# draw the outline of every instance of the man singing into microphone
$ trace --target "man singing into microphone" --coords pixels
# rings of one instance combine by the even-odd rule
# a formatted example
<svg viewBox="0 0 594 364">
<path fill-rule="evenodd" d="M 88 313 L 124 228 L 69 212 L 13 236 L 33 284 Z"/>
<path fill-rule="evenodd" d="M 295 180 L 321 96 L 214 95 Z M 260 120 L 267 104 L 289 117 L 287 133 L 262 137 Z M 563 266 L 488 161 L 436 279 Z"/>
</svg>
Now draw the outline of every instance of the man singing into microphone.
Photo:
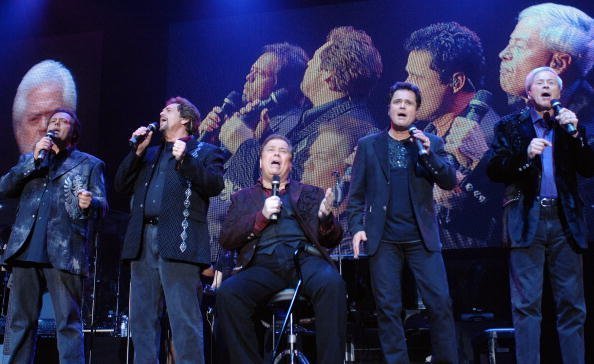
<svg viewBox="0 0 594 364">
<path fill-rule="evenodd" d="M 445 268 L 441 252 L 441 246 L 433 199 L 433 188 L 435 184 L 444 189 L 452 189 L 456 184 L 455 170 L 446 157 L 443 140 L 435 135 L 411 128 L 421 103 L 421 93 L 415 85 L 404 82 L 397 82 L 390 88 L 388 114 L 391 121 L 389 130 L 360 139 L 355 157 L 347 210 L 349 214 L 349 228 L 353 236 L 353 249 L 355 258 L 359 255 L 361 241 L 368 241 L 369 266 L 373 291 L 377 308 L 380 341 L 386 363 L 409 363 L 401 315 L 402 307 L 401 281 L 403 265 L 407 262 L 416 280 L 422 299 L 429 310 L 431 321 L 432 363 L 458 363 L 455 328 Z"/>
<path fill-rule="evenodd" d="M 132 195 L 131 216 L 125 238 L 122 259 L 131 261 L 131 297 L 130 320 L 136 363 L 157 363 L 159 356 L 159 340 L 162 312 L 166 304 L 172 332 L 176 363 L 204 363 L 203 328 L 199 298 L 201 291 L 200 270 L 210 264 L 209 238 L 206 216 L 209 204 L 209 197 L 215 196 L 223 189 L 223 157 L 219 149 L 207 143 L 198 142 L 193 135 L 201 118 L 198 109 L 185 98 L 176 97 L 167 101 L 160 115 L 159 129 L 164 136 L 160 145 L 147 148 L 154 133 L 141 126 L 132 135 L 137 137 L 144 136 L 144 140 L 124 158 L 117 171 L 114 184 L 117 191 Z"/>
<path fill-rule="evenodd" d="M 563 363 L 584 363 L 584 328 L 586 313 L 583 285 L 582 251 L 587 248 L 587 223 L 583 214 L 584 207 L 577 190 L 577 174 L 591 178 L 594 174 L 594 151 L 586 141 L 586 130 L 579 125 L 575 112 L 562 107 L 557 114 L 553 110 L 551 101 L 560 97 L 563 82 L 552 67 L 540 67 L 531 71 L 525 78 L 525 88 L 528 99 L 528 107 L 517 113 L 506 116 L 496 126 L 491 158 L 487 170 L 489 176 L 493 181 L 505 183 L 506 188 L 504 202 L 504 241 L 510 248 L 509 275 L 512 311 L 515 333 L 517 363 L 540 364 L 540 339 L 541 303 L 544 266 L 547 265 L 557 313 L 557 327 Z M 578 132 L 570 134 L 571 124 Z"/>
<path fill-rule="evenodd" d="M 293 151 L 287 138 L 273 134 L 263 142 L 260 159 L 261 179 L 252 187 L 241 190 L 232 196 L 227 218 L 223 226 L 220 243 L 225 249 L 239 249 L 238 273 L 222 283 L 217 295 L 217 308 L 219 323 L 217 338 L 221 338 L 230 358 L 221 358 L 221 362 L 238 363 L 262 363 L 263 359 L 258 349 L 258 342 L 252 317 L 258 305 L 262 305 L 275 293 L 285 288 L 294 287 L 298 279 L 292 253 L 300 247 L 304 248 L 298 257 L 303 277 L 302 294 L 312 301 L 315 313 L 316 326 L 317 362 L 332 364 L 344 363 L 346 317 L 346 297 L 344 283 L 329 258 L 326 248 L 332 248 L 341 241 L 342 229 L 331 212 L 334 196 L 331 189 L 324 191 L 320 188 L 290 180 Z M 278 196 L 272 195 L 272 182 L 275 175 L 281 180 Z M 274 216 L 278 218 L 272 222 Z"/>
<path fill-rule="evenodd" d="M 16 221 L 2 259 L 12 270 L 8 316 L 4 341 L 4 354 L 8 356 L 6 363 L 32 363 L 35 355 L 35 339 L 43 292 L 48 290 L 54 306 L 58 350 L 61 363 L 85 363 L 81 313 L 84 277 L 89 273 L 89 255 L 96 221 L 106 213 L 107 207 L 103 174 L 104 163 L 98 159 L 76 149 L 80 134 L 80 124 L 75 113 L 68 109 L 57 109 L 48 117 L 47 134 L 37 142 L 32 153 L 23 154 L 17 165 L 0 179 L 0 198 L 10 197 L 20 198 Z"/>
</svg>

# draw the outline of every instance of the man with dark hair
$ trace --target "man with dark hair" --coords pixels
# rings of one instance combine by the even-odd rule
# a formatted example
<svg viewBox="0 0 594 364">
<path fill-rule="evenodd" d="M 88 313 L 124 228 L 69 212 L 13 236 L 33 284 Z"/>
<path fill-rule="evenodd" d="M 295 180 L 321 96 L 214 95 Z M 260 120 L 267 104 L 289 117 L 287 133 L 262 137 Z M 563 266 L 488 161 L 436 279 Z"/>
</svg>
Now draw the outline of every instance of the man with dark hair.
<svg viewBox="0 0 594 364">
<path fill-rule="evenodd" d="M 300 183 L 289 178 L 292 166 L 293 150 L 287 138 L 277 135 L 271 135 L 263 143 L 260 159 L 261 179 L 257 184 L 234 194 L 221 235 L 221 244 L 225 249 L 239 249 L 237 273 L 223 283 L 217 293 L 218 333 L 217 337 L 223 339 L 225 351 L 229 353 L 228 363 L 262 363 L 263 359 L 259 352 L 253 317 L 257 307 L 264 304 L 275 293 L 285 288 L 294 286 L 298 278 L 293 256 L 295 251 L 299 248 L 298 261 L 303 279 L 302 294 L 311 300 L 315 311 L 317 358 L 318 363 L 338 364 L 344 361 L 346 320 L 346 296 L 344 282 L 331 261 L 326 249 L 336 246 L 341 240 L 342 230 L 332 213 L 333 194 L 331 189 L 323 190 L 317 187 Z M 280 178 L 279 196 L 272 195 L 272 180 L 275 175 Z"/>
<path fill-rule="evenodd" d="M 168 101 L 160 114 L 160 130 L 163 135 L 163 142 L 158 146 L 148 147 L 154 133 L 141 126 L 131 135 L 144 140 L 126 156 L 118 168 L 114 183 L 116 191 L 132 195 L 131 216 L 125 238 L 122 259 L 131 261 L 130 323 L 136 363 L 154 363 L 158 361 L 159 339 L 162 314 L 166 303 L 172 334 L 176 363 L 204 363 L 203 330 L 200 302 L 201 290 L 200 271 L 210 264 L 209 238 L 206 217 L 210 197 L 217 195 L 223 189 L 223 156 L 219 149 L 209 144 L 197 141 L 191 133 L 195 130 L 200 118 L 197 108 L 185 98 L 177 97 Z"/>
<path fill-rule="evenodd" d="M 456 185 L 455 170 L 446 157 L 442 139 L 432 134 L 423 132 L 417 129 L 410 136 L 409 129 L 415 121 L 417 111 L 421 105 L 421 94 L 417 87 L 409 83 L 398 82 L 390 88 L 390 100 L 388 112 L 391 122 L 389 130 L 362 138 L 358 144 L 354 162 L 347 210 L 349 214 L 349 228 L 353 237 L 353 248 L 355 259 L 360 254 L 360 242 L 367 241 L 372 288 L 377 306 L 379 338 L 386 363 L 409 363 L 401 315 L 403 306 L 401 283 L 403 265 L 407 262 L 417 282 L 421 296 L 430 313 L 431 323 L 432 363 L 458 363 L 455 327 L 445 268 L 441 252 L 441 245 L 432 192 L 435 183 L 444 189 L 451 189 Z"/>
<path fill-rule="evenodd" d="M 584 218 L 584 206 L 577 189 L 577 175 L 589 178 L 594 177 L 594 151 L 586 140 L 584 127 L 578 124 L 578 118 L 574 112 L 563 107 L 554 117 L 551 101 L 560 97 L 563 82 L 552 67 L 539 67 L 531 71 L 525 78 L 525 86 L 529 104 L 528 108 L 505 117 L 497 124 L 487 173 L 493 181 L 505 184 L 504 214 L 505 242 L 510 247 L 509 262 L 509 277 L 512 312 L 515 331 L 516 357 L 518 363 L 535 364 L 540 363 L 541 304 L 545 266 L 548 272 L 556 309 L 556 322 L 563 363 L 585 363 L 584 335 L 584 327 L 586 319 L 586 305 L 584 296 L 582 252 L 588 247 L 587 234 L 587 225 L 593 223 Z M 572 134 L 568 132 L 570 126 L 578 132 Z"/>
<path fill-rule="evenodd" d="M 73 110 L 58 109 L 47 116 L 46 135 L 37 142 L 32 153 L 23 154 L 17 165 L 0 179 L 0 197 L 20 198 L 16 221 L 1 261 L 12 268 L 12 272 L 8 316 L 4 341 L 4 354 L 8 356 L 8 363 L 32 363 L 35 355 L 35 339 L 43 291 L 49 291 L 55 312 L 57 340 L 60 363 L 85 363 L 81 313 L 84 276 L 89 274 L 89 253 L 93 239 L 95 223 L 106 214 L 107 206 L 103 173 L 104 163 L 91 155 L 78 151 L 76 147 L 80 131 L 79 122 Z"/>
<path fill-rule="evenodd" d="M 436 186 L 434 192 L 434 197 L 437 203 L 438 217 L 442 227 L 442 241 L 447 248 L 456 248 L 485 246 L 491 240 L 496 239 L 495 226 L 497 219 L 492 213 L 494 205 L 499 200 L 491 190 L 484 172 L 484 164 L 480 163 L 493 136 L 493 128 L 499 117 L 490 106 L 491 93 L 485 90 L 479 90 L 483 83 L 485 63 L 484 53 L 480 39 L 473 31 L 455 22 L 433 24 L 412 33 L 405 43 L 405 48 L 409 53 L 406 68 L 408 75 L 407 81 L 419 86 L 424 100 L 423 104 L 419 109 L 417 117 L 426 123 L 423 129 L 444 139 L 445 150 L 456 168 L 457 188 L 447 191 Z"/>
</svg>

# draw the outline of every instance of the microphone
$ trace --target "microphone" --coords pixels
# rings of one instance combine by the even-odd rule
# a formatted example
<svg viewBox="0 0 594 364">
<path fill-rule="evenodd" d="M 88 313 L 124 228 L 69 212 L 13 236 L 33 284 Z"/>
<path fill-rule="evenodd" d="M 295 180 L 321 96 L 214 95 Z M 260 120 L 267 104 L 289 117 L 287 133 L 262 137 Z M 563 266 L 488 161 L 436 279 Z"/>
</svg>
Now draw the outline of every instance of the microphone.
<svg viewBox="0 0 594 364">
<path fill-rule="evenodd" d="M 279 195 L 280 183 L 280 176 L 276 174 L 272 176 L 272 196 L 277 196 Z M 273 221 L 278 221 L 279 215 L 278 217 L 278 213 L 275 213 L 270 216 L 270 220 Z"/>
<path fill-rule="evenodd" d="M 221 119 L 223 119 L 230 116 L 241 107 L 242 103 L 242 95 L 236 91 L 233 90 L 225 97 L 222 105 L 221 106 L 221 110 L 218 114 Z M 202 141 L 208 137 L 208 138 L 216 132 L 214 131 L 209 132 L 205 131 L 202 131 L 197 139 L 199 142 Z"/>
<path fill-rule="evenodd" d="M 130 147 L 135 148 L 145 139 L 149 132 L 154 132 L 158 130 L 159 124 L 158 122 L 152 122 L 154 123 L 150 123 L 147 127 L 148 130 L 146 134 L 142 135 L 133 136 L 129 139 L 129 143 Z"/>
<path fill-rule="evenodd" d="M 561 103 L 558 99 L 552 99 L 551 102 L 551 106 L 554 110 L 557 116 L 560 112 L 563 107 Z M 565 124 L 563 124 L 564 129 L 569 135 L 573 135 L 577 133 L 577 130 L 573 124 L 569 123 Z"/>
<path fill-rule="evenodd" d="M 39 151 L 37 161 L 38 159 L 39 163 L 43 162 L 44 160 L 47 156 L 49 152 L 49 150 L 45 149 L 43 149 Z M 52 131 L 47 131 L 45 137 L 48 137 L 53 140 L 56 136 L 56 131 Z"/>
<path fill-rule="evenodd" d="M 421 141 L 413 136 L 415 131 L 418 129 L 414 126 L 410 126 L 408 130 L 410 135 L 414 140 L 417 146 L 419 157 L 424 157 L 428 155 L 428 152 L 423 145 Z"/>
<path fill-rule="evenodd" d="M 482 117 L 488 112 L 492 99 L 492 93 L 486 90 L 480 89 L 476 93 L 469 103 L 469 108 L 465 118 L 479 123 Z"/>
<path fill-rule="evenodd" d="M 263 100 L 251 110 L 241 117 L 246 120 L 259 119 L 259 116 L 262 110 L 266 108 L 272 110 L 280 106 L 285 104 L 289 99 L 289 93 L 286 88 L 281 88 L 271 93 L 271 94 L 267 99 Z"/>
<path fill-rule="evenodd" d="M 242 95 L 236 91 L 231 91 L 224 99 L 223 103 L 221 107 L 221 111 L 219 114 L 220 116 L 227 117 L 231 115 L 241 107 L 242 99 Z"/>
<path fill-rule="evenodd" d="M 344 196 L 345 182 L 343 178 L 340 175 L 339 171 L 335 171 L 331 174 L 335 177 L 335 184 L 333 188 L 333 193 L 335 197 L 333 205 L 335 208 L 339 207 L 343 200 L 344 200 Z M 347 171 L 345 171 L 345 176 L 346 178 Z"/>
</svg>

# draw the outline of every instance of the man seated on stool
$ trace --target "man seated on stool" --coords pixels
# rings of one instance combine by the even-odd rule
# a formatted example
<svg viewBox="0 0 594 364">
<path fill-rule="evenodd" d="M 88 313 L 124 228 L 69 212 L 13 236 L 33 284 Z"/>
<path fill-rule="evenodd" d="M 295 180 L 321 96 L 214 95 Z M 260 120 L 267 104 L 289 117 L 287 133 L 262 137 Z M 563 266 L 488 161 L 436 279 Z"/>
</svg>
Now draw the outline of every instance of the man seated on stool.
<svg viewBox="0 0 594 364">
<path fill-rule="evenodd" d="M 316 325 L 317 363 L 342 363 L 344 358 L 346 311 L 346 298 L 344 282 L 331 261 L 325 248 L 332 248 L 342 240 L 342 230 L 331 210 L 334 198 L 331 188 L 325 192 L 320 188 L 287 179 L 292 169 L 292 146 L 284 136 L 272 135 L 264 141 L 260 155 L 261 178 L 256 185 L 239 191 L 231 197 L 231 205 L 221 233 L 220 244 L 226 249 L 239 249 L 237 273 L 222 283 L 217 293 L 216 306 L 219 318 L 217 339 L 222 340 L 219 350 L 229 355 L 229 363 L 262 363 L 253 317 L 256 307 L 264 304 L 276 293 L 283 289 L 295 287 L 298 277 L 293 258 L 296 249 L 304 247 L 298 258 L 303 278 L 302 294 L 313 302 Z M 272 194 L 272 181 L 275 174 L 281 178 L 278 196 Z"/>
</svg>

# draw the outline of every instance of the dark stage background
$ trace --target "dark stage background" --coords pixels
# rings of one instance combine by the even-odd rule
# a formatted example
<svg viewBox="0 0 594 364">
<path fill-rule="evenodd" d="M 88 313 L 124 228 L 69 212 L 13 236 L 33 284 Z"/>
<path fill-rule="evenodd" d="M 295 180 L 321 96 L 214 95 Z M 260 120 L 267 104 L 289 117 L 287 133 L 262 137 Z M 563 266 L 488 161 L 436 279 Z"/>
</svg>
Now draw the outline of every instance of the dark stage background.
<svg viewBox="0 0 594 364">
<path fill-rule="evenodd" d="M 84 128 L 80 148 L 105 160 L 111 212 L 99 237 L 98 283 L 96 324 L 106 326 L 117 325 L 116 319 L 127 313 L 127 271 L 117 261 L 127 218 L 128 198 L 113 192 L 112 182 L 118 163 L 128 151 L 127 139 L 136 127 L 156 121 L 167 97 L 179 95 L 186 97 L 196 104 L 204 116 L 232 90 L 241 92 L 246 75 L 266 44 L 286 41 L 302 47 L 310 57 L 324 42 L 329 31 L 336 26 L 349 25 L 367 31 L 382 56 L 383 73 L 367 101 L 380 129 L 387 127 L 386 93 L 391 83 L 406 79 L 407 52 L 403 43 L 413 31 L 437 22 L 455 21 L 474 31 L 481 38 L 486 64 L 483 88 L 494 94 L 489 106 L 501 116 L 510 112 L 506 96 L 499 83 L 499 53 L 506 45 L 521 10 L 538 2 L 521 0 L 489 1 L 483 0 L 395 2 L 391 1 L 270 1 L 226 0 L 185 2 L 59 1 L 21 1 L 5 0 L 0 5 L 0 71 L 0 173 L 5 173 L 17 160 L 19 154 L 12 125 L 12 106 L 17 88 L 24 74 L 35 64 L 48 58 L 58 61 L 71 71 L 78 90 L 77 110 Z M 444 228 L 449 231 L 444 237 L 449 277 L 458 318 L 465 312 L 482 311 L 494 313 L 493 325 L 510 325 L 507 288 L 506 254 L 500 244 L 500 186 L 488 183 L 484 193 L 489 197 L 485 208 L 475 211 L 472 204 L 457 202 L 452 210 L 470 213 Z M 589 299 L 589 312 L 593 312 L 594 267 L 591 249 L 585 256 L 586 266 L 585 286 Z M 543 336 L 551 363 L 558 357 L 551 318 L 545 320 Z M 0 205 L 0 223 L 5 239 L 15 204 L 8 201 Z M 594 16 L 594 2 L 583 0 L 559 2 L 579 9 Z M 349 243 L 347 238 L 338 254 L 349 266 Z M 590 343 L 594 341 L 592 321 L 589 317 L 587 332 Z M 328 175 L 320 187 L 331 187 L 335 180 Z M 589 358 L 594 359 L 594 348 L 589 344 Z M 349 167 L 346 162 L 339 172 L 343 175 Z"/>
</svg>

